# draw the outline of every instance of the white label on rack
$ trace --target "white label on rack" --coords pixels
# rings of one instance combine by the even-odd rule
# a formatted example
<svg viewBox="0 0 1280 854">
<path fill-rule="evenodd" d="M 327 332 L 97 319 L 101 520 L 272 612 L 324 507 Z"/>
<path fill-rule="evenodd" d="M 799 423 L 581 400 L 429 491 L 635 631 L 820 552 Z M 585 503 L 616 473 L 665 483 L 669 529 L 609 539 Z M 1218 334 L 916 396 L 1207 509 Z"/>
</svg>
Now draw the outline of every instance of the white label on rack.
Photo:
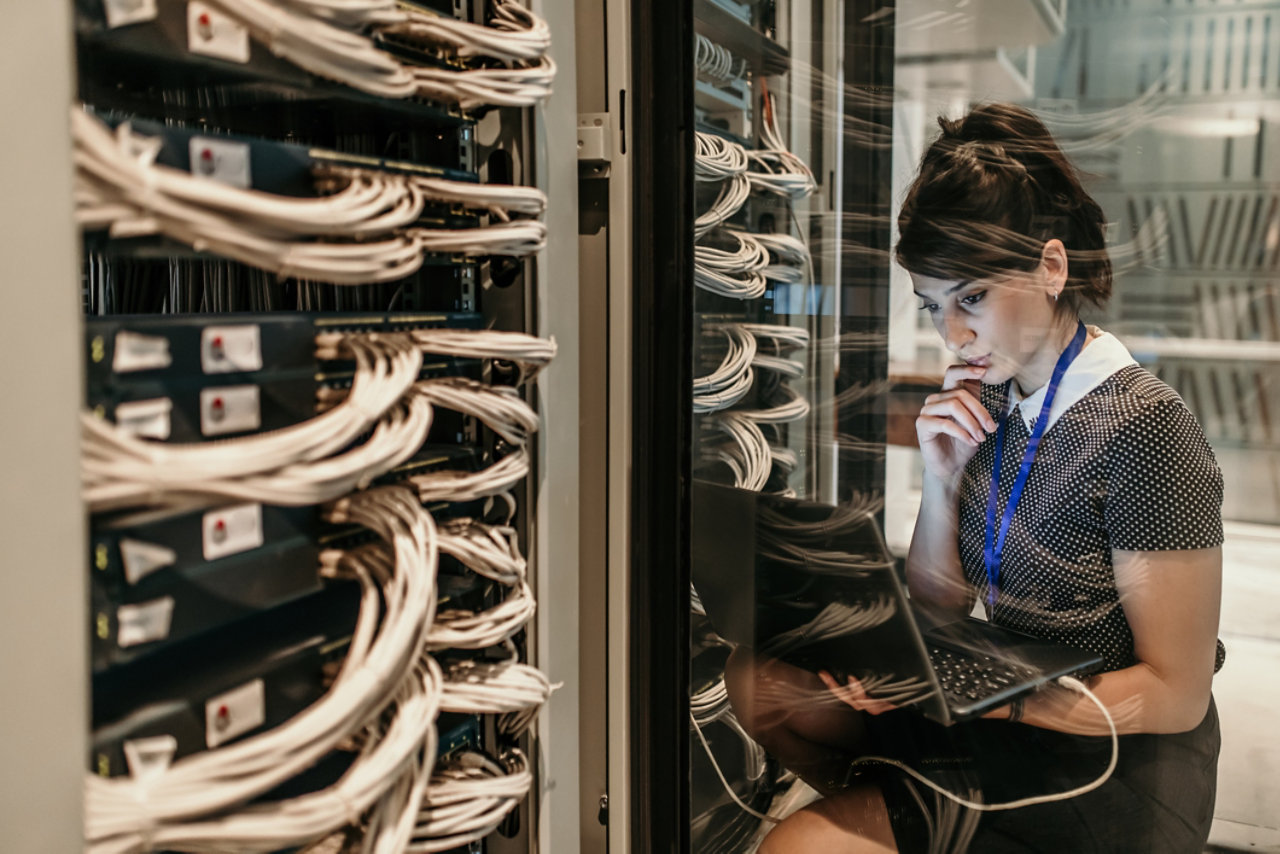
<svg viewBox="0 0 1280 854">
<path fill-rule="evenodd" d="M 103 4 L 108 28 L 114 28 L 155 19 L 158 15 L 156 0 L 104 0 Z"/>
<path fill-rule="evenodd" d="M 247 504 L 224 508 L 206 513 L 202 519 L 203 542 L 202 552 L 204 559 L 210 561 L 258 547 L 263 544 L 262 507 L 258 504 Z"/>
<path fill-rule="evenodd" d="M 203 371 L 207 374 L 235 372 L 250 372 L 260 370 L 263 366 L 260 337 L 260 327 L 256 325 L 238 325 L 234 326 L 209 326 L 202 331 L 201 348 L 201 359 Z"/>
<path fill-rule="evenodd" d="M 198 0 L 191 0 L 188 5 L 188 49 L 192 53 L 210 56 L 243 64 L 248 62 L 250 57 L 249 31 L 246 27 Z"/>
<path fill-rule="evenodd" d="M 119 544 L 125 578 L 129 584 L 134 584 L 157 570 L 176 564 L 176 551 L 164 546 L 131 539 L 123 538 Z"/>
<path fill-rule="evenodd" d="M 117 612 L 118 631 L 117 642 L 119 647 L 126 648 L 163 639 L 168 637 L 175 600 L 171 597 L 164 597 L 149 602 L 133 605 L 122 605 Z"/>
<path fill-rule="evenodd" d="M 190 167 L 192 175 L 208 178 L 243 189 L 249 189 L 251 185 L 250 150 L 248 144 L 215 138 L 198 136 L 191 138 L 189 145 Z"/>
<path fill-rule="evenodd" d="M 200 394 L 201 431 L 204 436 L 214 436 L 259 429 L 261 422 L 259 388 L 256 384 L 203 389 Z"/>
<path fill-rule="evenodd" d="M 119 331 L 115 337 L 112 370 L 118 373 L 123 373 L 164 368 L 168 367 L 172 361 L 168 339 L 164 337 L 144 335 L 127 331 Z"/>
<path fill-rule="evenodd" d="M 206 702 L 206 744 L 212 749 L 264 723 L 265 719 L 265 698 L 264 683 L 262 679 L 256 679 Z"/>
<path fill-rule="evenodd" d="M 115 420 L 118 427 L 130 435 L 167 441 L 170 435 L 172 402 L 168 397 L 148 400 L 122 403 L 117 406 L 115 412 Z"/>
<path fill-rule="evenodd" d="M 169 767 L 177 749 L 177 739 L 171 735 L 160 735 L 126 741 L 123 745 L 124 754 L 131 775 L 135 780 L 142 781 L 155 778 Z"/>
</svg>

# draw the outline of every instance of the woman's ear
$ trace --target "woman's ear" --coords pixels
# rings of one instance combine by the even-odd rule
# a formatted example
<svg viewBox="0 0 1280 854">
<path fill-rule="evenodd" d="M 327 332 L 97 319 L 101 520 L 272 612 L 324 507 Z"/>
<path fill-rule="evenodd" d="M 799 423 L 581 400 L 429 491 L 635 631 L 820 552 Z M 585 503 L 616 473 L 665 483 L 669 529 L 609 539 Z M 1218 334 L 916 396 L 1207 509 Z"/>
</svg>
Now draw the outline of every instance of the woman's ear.
<svg viewBox="0 0 1280 854">
<path fill-rule="evenodd" d="M 1041 262 L 1041 270 L 1044 276 L 1044 284 L 1048 287 L 1050 296 L 1056 298 L 1065 287 L 1068 275 L 1068 263 L 1066 250 L 1061 240 L 1054 238 L 1047 241 L 1042 249 Z"/>
</svg>

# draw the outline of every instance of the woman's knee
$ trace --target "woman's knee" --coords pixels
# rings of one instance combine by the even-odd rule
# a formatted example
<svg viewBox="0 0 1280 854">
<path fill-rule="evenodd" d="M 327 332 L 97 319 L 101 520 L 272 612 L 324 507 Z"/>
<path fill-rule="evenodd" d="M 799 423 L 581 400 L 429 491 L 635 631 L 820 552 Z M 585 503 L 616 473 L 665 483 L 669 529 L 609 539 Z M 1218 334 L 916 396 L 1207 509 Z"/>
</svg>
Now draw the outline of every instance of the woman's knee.
<svg viewBox="0 0 1280 854">
<path fill-rule="evenodd" d="M 892 854 L 897 851 L 887 807 L 879 788 L 863 787 L 820 800 L 787 818 L 765 838 L 759 849 L 759 854 L 794 854 L 831 851 L 841 854 Z"/>
</svg>

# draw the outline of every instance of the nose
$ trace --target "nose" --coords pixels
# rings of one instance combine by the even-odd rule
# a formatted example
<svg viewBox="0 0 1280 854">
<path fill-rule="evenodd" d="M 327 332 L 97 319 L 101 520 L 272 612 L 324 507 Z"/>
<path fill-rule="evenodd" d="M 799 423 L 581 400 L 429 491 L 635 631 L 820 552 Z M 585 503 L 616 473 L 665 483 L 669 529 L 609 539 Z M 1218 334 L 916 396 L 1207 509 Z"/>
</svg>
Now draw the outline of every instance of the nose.
<svg viewBox="0 0 1280 854">
<path fill-rule="evenodd" d="M 948 350 L 958 355 L 974 340 L 975 336 L 973 332 L 969 327 L 964 316 L 956 312 L 947 312 L 944 318 L 942 332 L 945 344 Z"/>
</svg>

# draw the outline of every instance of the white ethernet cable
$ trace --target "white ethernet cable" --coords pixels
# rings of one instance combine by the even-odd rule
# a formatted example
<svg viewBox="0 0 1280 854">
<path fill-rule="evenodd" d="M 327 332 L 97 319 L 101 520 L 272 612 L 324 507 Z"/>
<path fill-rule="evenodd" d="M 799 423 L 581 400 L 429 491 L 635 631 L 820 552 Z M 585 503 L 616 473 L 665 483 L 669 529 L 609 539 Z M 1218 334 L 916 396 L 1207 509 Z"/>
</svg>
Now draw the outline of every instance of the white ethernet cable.
<svg viewBox="0 0 1280 854">
<path fill-rule="evenodd" d="M 360 493 L 335 503 L 325 513 L 330 522 L 355 522 L 379 534 L 394 555 L 382 586 L 385 611 L 371 641 L 363 607 L 377 606 L 378 596 L 365 595 L 354 648 L 334 685 L 320 700 L 278 727 L 242 741 L 150 768 L 134 768 L 132 777 L 107 779 L 88 774 L 86 781 L 85 833 L 88 850 L 97 854 L 158 849 L 198 851 L 270 851 L 314 840 L 354 821 L 382 795 L 430 737 L 440 695 L 440 670 L 422 662 L 420 652 L 435 612 L 436 535 L 432 520 L 407 490 L 391 487 Z M 306 769 L 390 705 L 396 708 L 389 727 L 332 788 L 264 807 L 239 806 Z M 368 591 L 373 575 L 363 553 L 351 556 L 326 555 L 322 566 L 355 573 Z"/>
<path fill-rule="evenodd" d="M 697 217 L 694 224 L 695 238 L 701 237 L 713 229 L 721 225 L 736 213 L 747 200 L 750 194 L 751 186 L 747 173 L 740 173 L 731 176 L 721 186 L 717 198 L 710 209 Z"/>
<path fill-rule="evenodd" d="M 754 368 L 770 370 L 791 378 L 801 378 L 805 371 L 805 365 L 800 362 L 777 356 L 766 355 L 757 352 L 751 363 Z"/>
<path fill-rule="evenodd" d="M 356 484 L 365 476 L 358 466 L 398 466 L 406 444 L 429 427 L 432 414 L 426 401 L 395 409 L 416 378 L 421 365 L 421 353 L 405 335 L 379 335 L 341 338 L 341 352 L 355 356 L 356 370 L 348 399 L 316 417 L 284 429 L 218 442 L 167 444 L 140 439 L 90 413 L 82 414 L 82 473 L 85 499 L 93 509 L 129 502 L 156 500 L 183 494 L 221 494 L 218 486 L 249 478 L 277 476 L 291 485 L 305 479 L 318 483 L 329 477 L 348 478 L 354 471 Z M 381 423 L 369 441 L 336 459 L 347 461 L 309 471 L 296 465 L 315 464 L 342 450 L 389 412 L 391 417 Z"/>
<path fill-rule="evenodd" d="M 747 152 L 749 160 L 754 168 L 747 173 L 752 188 L 765 191 L 796 200 L 809 196 L 817 189 L 817 183 L 808 165 L 800 158 L 788 150 L 777 125 L 776 102 L 772 95 L 765 95 L 761 133 L 764 148 Z"/>
<path fill-rule="evenodd" d="M 694 277 L 695 285 L 709 291 L 736 299 L 751 299 L 761 297 L 766 291 L 766 282 L 761 272 L 768 262 L 768 256 L 762 245 L 749 233 L 730 230 L 725 233 L 738 242 L 737 250 L 727 250 L 701 245 L 694 245 Z"/>
<path fill-rule="evenodd" d="M 522 579 L 499 604 L 483 612 L 473 612 L 459 609 L 439 611 L 427 637 L 427 648 L 432 650 L 451 649 L 466 649 L 477 650 L 499 645 L 517 633 L 532 619 L 536 611 L 536 604 L 531 587 Z"/>
<path fill-rule="evenodd" d="M 451 501 L 462 502 L 498 495 L 508 491 L 529 474 L 531 469 L 529 455 L 526 449 L 522 448 L 478 472 L 442 471 L 413 476 L 406 480 L 406 484 L 414 489 L 422 503 L 427 504 L 438 501 Z"/>
<path fill-rule="evenodd" d="M 318 185 L 338 186 L 333 195 L 302 199 L 237 188 L 154 163 L 161 141 L 133 133 L 126 122 L 113 132 L 82 110 L 73 110 L 76 220 L 85 229 L 109 228 L 113 237 L 134 237 L 160 234 L 185 244 L 284 275 L 350 285 L 394 280 L 410 275 L 422 266 L 422 253 L 528 255 L 545 246 L 545 225 L 523 219 L 458 230 L 414 228 L 427 200 L 444 201 L 499 213 L 498 219 L 509 219 L 509 213 L 540 212 L 546 201 L 540 191 L 517 187 L 478 185 L 364 170 L 322 170 Z M 337 236 L 367 238 L 357 243 L 313 240 Z"/>
<path fill-rule="evenodd" d="M 375 96 L 400 99 L 420 96 L 458 105 L 463 111 L 485 106 L 534 106 L 549 97 L 556 65 L 545 54 L 527 63 L 521 60 L 504 67 L 453 70 L 406 64 L 380 48 L 370 36 L 342 27 L 360 23 L 366 17 L 376 24 L 385 14 L 382 6 L 363 11 L 359 4 L 290 0 L 207 0 L 213 7 L 246 28 L 253 39 L 267 47 L 274 54 L 318 76 L 345 84 Z M 520 14 L 508 9 L 501 13 L 499 26 L 512 27 L 511 38 L 519 42 Z M 486 38 L 490 44 L 502 42 Z"/>
<path fill-rule="evenodd" d="M 695 69 L 700 73 L 718 83 L 725 83 L 744 77 L 749 69 L 746 61 L 733 55 L 730 51 L 699 33 L 695 35 Z"/>
<path fill-rule="evenodd" d="M 702 132 L 695 132 L 695 179 L 701 181 L 721 181 L 746 172 L 748 167 L 747 151 L 740 145 L 719 135 Z"/>
<path fill-rule="evenodd" d="M 743 329 L 749 332 L 758 339 L 769 338 L 776 346 L 794 349 L 808 346 L 810 339 L 809 331 L 801 327 L 758 323 L 743 323 L 738 325 Z"/>
<path fill-rule="evenodd" d="M 546 21 L 513 0 L 492 0 L 493 14 L 489 25 L 480 25 L 414 9 L 402 8 L 398 19 L 376 25 L 375 36 L 394 35 L 450 48 L 461 58 L 489 58 L 510 62 L 537 60 L 546 54 L 551 44 L 550 28 Z M 301 0 L 313 4 L 319 0 Z M 380 4 L 385 0 L 372 0 Z"/>
<path fill-rule="evenodd" d="M 966 808 L 981 812 L 1007 811 L 1033 805 L 1067 800 L 1085 794 L 1098 788 L 1108 780 L 1116 767 L 1118 759 L 1118 735 L 1113 718 L 1103 703 L 1079 680 L 1070 676 L 1063 676 L 1055 681 L 1061 686 L 1081 694 L 1093 702 L 1103 715 L 1108 726 L 1112 749 L 1111 757 L 1107 767 L 1099 777 L 1087 784 L 1063 792 L 1025 798 L 1010 802 L 991 804 L 975 802 L 952 793 L 902 762 L 893 758 L 871 756 L 855 760 L 854 764 L 883 764 L 897 768 L 944 797 Z"/>
<path fill-rule="evenodd" d="M 539 711 L 561 683 L 553 684 L 540 670 L 513 660 L 498 662 L 464 660 L 452 664 L 445 669 L 441 706 L 443 711 L 471 714 L 500 714 L 498 729 L 508 735 L 517 735 L 527 730 Z"/>
<path fill-rule="evenodd" d="M 736 414 L 746 419 L 759 423 L 779 424 L 793 422 L 807 417 L 810 411 L 810 405 L 807 399 L 787 386 L 782 386 L 781 389 L 789 399 L 784 403 L 767 409 L 757 410 L 738 410 Z"/>
<path fill-rule="evenodd" d="M 268 0 L 206 0 L 209 4 L 247 29 L 253 39 L 264 45 L 274 54 L 320 77 L 339 82 L 376 96 L 401 99 L 418 95 L 418 84 L 412 69 L 378 47 L 371 38 L 338 26 L 294 6 Z"/>
<path fill-rule="evenodd" d="M 729 436 L 733 443 L 721 450 L 721 457 L 735 472 L 735 486 L 754 491 L 761 491 L 768 479 L 773 463 L 769 444 L 758 426 L 735 412 L 726 412 L 711 416 L 712 425 Z"/>
<path fill-rule="evenodd" d="M 462 518 L 444 522 L 439 533 L 439 550 L 457 559 L 475 573 L 504 585 L 511 586 L 520 583 L 526 577 L 526 562 L 517 545 L 515 529 L 509 526 L 495 526 L 486 524 L 474 519 Z"/>
<path fill-rule="evenodd" d="M 415 346 L 424 353 L 454 356 L 462 358 L 492 359 L 514 363 L 521 369 L 521 382 L 531 379 L 554 358 L 557 348 L 554 340 L 541 338 L 523 333 L 488 330 L 442 329 L 416 330 L 410 334 Z"/>
<path fill-rule="evenodd" d="M 756 356 L 756 339 L 750 333 L 732 325 L 727 325 L 717 330 L 724 335 L 728 343 L 726 354 L 720 365 L 710 374 L 695 378 L 693 382 L 693 412 L 704 413 L 724 409 L 740 401 L 751 388 L 754 378 L 751 366 Z"/>
<path fill-rule="evenodd" d="M 292 7 L 305 14 L 331 22 L 338 26 L 353 30 L 360 30 L 370 26 L 401 21 L 406 14 L 400 10 L 397 0 L 277 0 L 283 4 Z"/>
<path fill-rule="evenodd" d="M 543 103 L 552 93 L 552 86 L 557 70 L 554 61 L 548 56 L 544 56 L 532 63 L 501 67 L 451 70 L 419 66 L 410 67 L 418 95 L 435 100 L 456 103 L 464 112 L 487 106 L 530 107 Z"/>
<path fill-rule="evenodd" d="M 499 762 L 482 754 L 468 751 L 449 757 L 437 765 L 422 803 L 408 852 L 439 852 L 461 847 L 489 835 L 529 791 L 533 781 L 527 760 L 520 750 L 510 750 Z"/>
<path fill-rule="evenodd" d="M 806 243 L 790 235 L 771 233 L 756 233 L 754 238 L 778 259 L 776 263 L 771 263 L 762 270 L 766 278 L 781 281 L 795 283 L 812 283 L 814 278 L 812 258 Z"/>
</svg>

